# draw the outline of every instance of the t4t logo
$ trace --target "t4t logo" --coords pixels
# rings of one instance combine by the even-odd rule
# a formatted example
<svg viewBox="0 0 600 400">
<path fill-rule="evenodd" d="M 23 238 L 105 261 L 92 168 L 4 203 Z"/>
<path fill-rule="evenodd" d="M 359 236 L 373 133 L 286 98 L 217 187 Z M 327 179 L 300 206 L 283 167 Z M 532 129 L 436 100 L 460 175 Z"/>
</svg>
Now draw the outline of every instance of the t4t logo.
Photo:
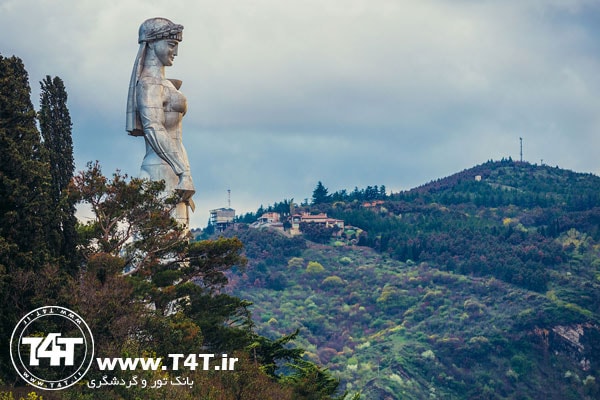
<svg viewBox="0 0 600 400">
<path fill-rule="evenodd" d="M 32 311 L 22 318 L 15 328 L 11 337 L 10 348 L 11 359 L 14 367 L 21 377 L 30 384 L 41 389 L 52 390 L 60 390 L 73 385 L 85 376 L 91 365 L 94 353 L 94 343 L 92 334 L 88 326 L 80 316 L 71 310 L 58 306 L 45 306 Z"/>
<path fill-rule="evenodd" d="M 21 341 L 22 344 L 30 345 L 30 353 L 29 366 L 39 366 L 39 358 L 50 358 L 50 366 L 61 366 L 61 359 L 65 359 L 64 366 L 73 366 L 74 362 L 75 348 L 75 344 L 84 344 L 84 338 L 62 338 L 60 333 L 50 333 L 45 338 L 35 337 L 23 337 Z"/>
</svg>

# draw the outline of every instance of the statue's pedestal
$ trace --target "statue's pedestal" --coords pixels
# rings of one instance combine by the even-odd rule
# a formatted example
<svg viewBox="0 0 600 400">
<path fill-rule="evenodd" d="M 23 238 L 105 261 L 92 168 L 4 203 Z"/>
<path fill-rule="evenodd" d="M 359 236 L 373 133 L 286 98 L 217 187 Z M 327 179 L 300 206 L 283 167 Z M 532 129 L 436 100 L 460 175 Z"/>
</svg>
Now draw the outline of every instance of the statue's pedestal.
<svg viewBox="0 0 600 400">
<path fill-rule="evenodd" d="M 190 206 L 186 203 L 182 202 L 177 204 L 172 213 L 173 218 L 182 226 L 185 227 L 186 231 L 190 231 Z"/>
</svg>

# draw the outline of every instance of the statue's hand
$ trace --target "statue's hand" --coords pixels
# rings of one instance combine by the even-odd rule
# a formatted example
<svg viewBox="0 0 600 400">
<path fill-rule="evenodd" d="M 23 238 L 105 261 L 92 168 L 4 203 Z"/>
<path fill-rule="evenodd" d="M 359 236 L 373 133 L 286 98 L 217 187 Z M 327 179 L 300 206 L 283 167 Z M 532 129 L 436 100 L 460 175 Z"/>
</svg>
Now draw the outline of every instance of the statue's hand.
<svg viewBox="0 0 600 400">
<path fill-rule="evenodd" d="M 179 182 L 176 189 L 181 195 L 183 200 L 189 199 L 195 192 L 194 186 L 191 175 L 187 174 L 188 173 L 184 173 L 179 176 Z"/>
<path fill-rule="evenodd" d="M 175 190 L 178 195 L 179 195 L 182 202 L 186 202 L 190 201 L 195 192 L 195 190 L 189 190 L 176 188 Z"/>
</svg>

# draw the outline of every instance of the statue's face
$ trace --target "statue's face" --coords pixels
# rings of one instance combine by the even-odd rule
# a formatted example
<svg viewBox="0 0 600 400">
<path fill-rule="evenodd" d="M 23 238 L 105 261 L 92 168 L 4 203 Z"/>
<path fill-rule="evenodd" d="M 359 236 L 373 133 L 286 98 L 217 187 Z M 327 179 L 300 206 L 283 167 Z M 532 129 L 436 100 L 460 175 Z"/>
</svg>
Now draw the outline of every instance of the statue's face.
<svg viewBox="0 0 600 400">
<path fill-rule="evenodd" d="M 153 42 L 153 47 L 156 55 L 163 65 L 167 66 L 171 66 L 176 55 L 177 55 L 179 41 L 171 39 L 164 39 Z"/>
</svg>

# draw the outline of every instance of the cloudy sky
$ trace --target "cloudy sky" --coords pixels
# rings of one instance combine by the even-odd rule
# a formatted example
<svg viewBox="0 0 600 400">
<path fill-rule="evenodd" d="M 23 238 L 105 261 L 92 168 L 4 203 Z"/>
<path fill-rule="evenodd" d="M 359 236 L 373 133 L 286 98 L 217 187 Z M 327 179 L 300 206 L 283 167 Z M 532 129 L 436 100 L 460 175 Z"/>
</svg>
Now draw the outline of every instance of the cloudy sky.
<svg viewBox="0 0 600 400">
<path fill-rule="evenodd" d="M 77 168 L 83 169 L 87 161 L 100 160 L 106 174 L 118 169 L 136 176 L 144 153 L 143 139 L 128 136 L 125 131 L 125 108 L 129 79 L 137 48 L 137 28 L 147 18 L 163 16 L 186 27 L 174 66 L 167 69 L 167 77 L 183 79 L 182 91 L 188 98 L 188 112 L 183 122 L 184 138 L 197 190 L 193 226 L 206 226 L 209 209 L 227 206 L 227 189 L 231 189 L 231 205 L 240 212 L 253 211 L 259 206 L 293 198 L 299 202 L 310 197 L 319 180 L 331 191 L 384 184 L 391 191 L 408 189 L 492 159 L 519 158 L 519 137 L 523 138 L 524 160 L 585 172 L 600 173 L 600 0 L 329 0 L 0 0 L 0 55 L 21 57 L 29 73 L 34 106 L 39 106 L 39 82 L 46 75 L 62 77 L 69 95 Z"/>
</svg>

